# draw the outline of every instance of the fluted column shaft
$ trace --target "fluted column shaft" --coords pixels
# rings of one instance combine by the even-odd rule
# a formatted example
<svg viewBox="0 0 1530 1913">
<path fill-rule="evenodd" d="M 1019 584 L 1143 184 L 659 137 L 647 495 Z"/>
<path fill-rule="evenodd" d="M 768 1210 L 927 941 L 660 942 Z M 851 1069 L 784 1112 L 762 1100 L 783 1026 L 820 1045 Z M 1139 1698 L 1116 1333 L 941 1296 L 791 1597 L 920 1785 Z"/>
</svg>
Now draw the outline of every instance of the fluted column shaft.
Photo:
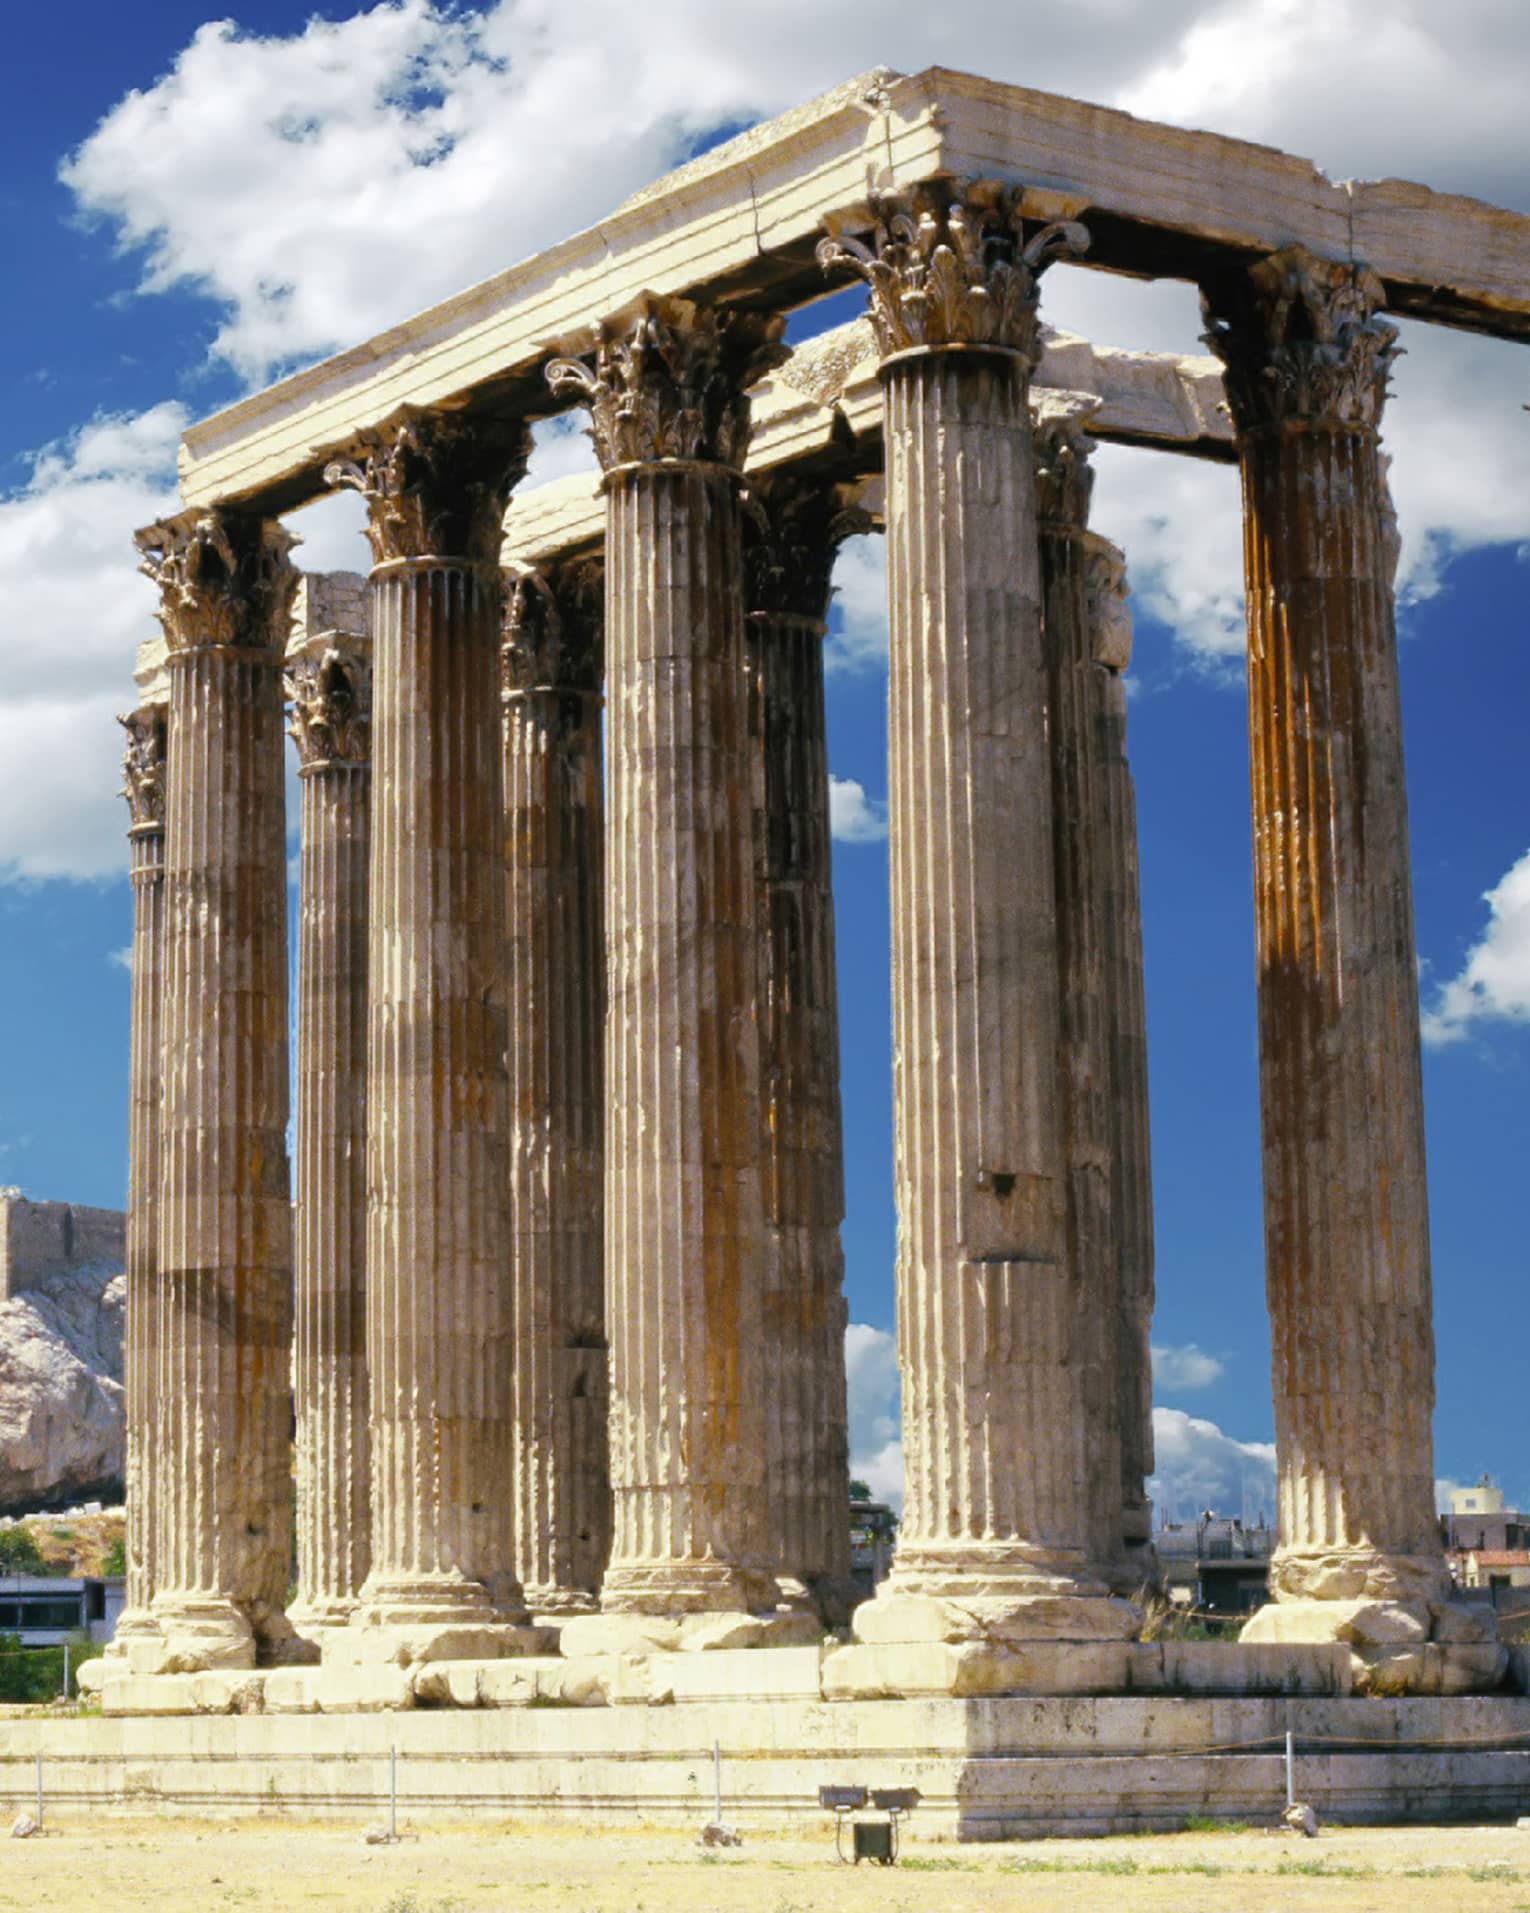
<svg viewBox="0 0 1530 1913">
<path fill-rule="evenodd" d="M 290 586 L 282 534 L 263 522 L 189 515 L 139 536 L 161 581 L 169 650 L 170 700 L 160 1114 L 157 1308 L 162 1347 L 153 1557 L 154 1608 L 177 1664 L 247 1664 L 282 1632 L 291 1543 L 291 1225 L 286 1138 L 288 1108 L 286 858 L 283 777 L 283 704 L 277 635 Z"/>
<path fill-rule="evenodd" d="M 1271 1316 L 1281 1539 L 1270 1578 L 1277 1597 L 1438 1598 L 1445 1584 L 1434 1512 L 1431 1420 L 1434 1364 L 1416 961 L 1392 585 L 1395 558 L 1385 522 L 1377 427 L 1396 333 L 1375 315 L 1382 289 L 1367 273 L 1315 260 L 1293 248 L 1254 267 L 1212 339 L 1226 361 L 1243 479 L 1267 1272 Z"/>
<path fill-rule="evenodd" d="M 746 649 L 757 694 L 759 815 L 757 825 L 763 1114 L 764 1312 L 767 1502 L 778 1570 L 810 1588 L 849 1576 L 848 1451 L 842 1246 L 844 1191 L 822 620 L 781 610 L 753 612 L 746 622 Z"/>
<path fill-rule="evenodd" d="M 1123 674 L 1131 655 L 1131 620 L 1126 598 L 1124 561 L 1119 550 L 1091 533 L 1089 540 L 1090 613 L 1095 692 L 1099 873 L 1103 903 L 1106 1033 L 1109 1064 L 1109 1148 L 1112 1224 L 1117 1273 L 1113 1310 L 1117 1324 L 1114 1381 L 1118 1401 L 1123 1542 L 1140 1569 L 1151 1573 L 1151 1508 L 1145 1484 L 1154 1467 L 1150 1346 L 1155 1266 L 1144 964 L 1135 788 L 1127 750 L 1127 709 Z"/>
<path fill-rule="evenodd" d="M 159 1450 L 155 1423 L 164 1399 L 157 1372 L 162 1351 L 156 1309 L 160 1058 L 160 1003 L 163 986 L 166 706 L 151 702 L 121 720 L 130 734 L 125 764 L 131 819 L 129 834 L 133 919 L 129 1104 L 129 1184 L 126 1241 L 127 1299 L 124 1350 L 126 1432 L 127 1600 L 113 1636 L 122 1640 L 159 1631 L 149 1609 L 156 1589 L 155 1557 L 158 1496 L 153 1473 Z"/>
<path fill-rule="evenodd" d="M 613 1547 L 601 1594 L 603 1609 L 662 1615 L 768 1606 L 775 1595 L 766 1522 L 760 1266 L 760 1063 L 756 1005 L 758 950 L 739 494 L 748 427 L 747 384 L 779 356 L 780 321 L 647 296 L 621 324 L 605 329 L 593 358 L 550 364 L 550 383 L 589 404 L 606 497 L 607 950 L 605 1250 L 607 1318 L 611 1340 Z"/>
<path fill-rule="evenodd" d="M 366 1341 L 366 1088 L 370 759 L 370 666 L 368 641 L 359 638 L 300 656 L 289 666 L 302 796 L 297 997 L 295 1272 L 295 1353 L 298 1593 L 291 1616 L 298 1626 L 343 1625 L 353 1610 L 370 1564 L 370 1486 Z"/>
<path fill-rule="evenodd" d="M 1037 428 L 1039 526 L 1048 742 L 1050 753 L 1062 1061 L 1061 1105 L 1066 1161 L 1067 1245 L 1079 1302 L 1074 1356 L 1082 1395 L 1090 1559 L 1104 1564 L 1119 1559 L 1123 1548 L 1120 1484 L 1122 1468 L 1119 1271 L 1112 1183 L 1112 1105 L 1103 852 L 1106 847 L 1098 717 L 1101 689 L 1093 657 L 1086 520 L 1091 484 L 1088 442 L 1075 424 L 1056 419 Z"/>
<path fill-rule="evenodd" d="M 1050 254 L 1088 243 L 1081 227 L 1052 225 L 1027 238 L 1021 190 L 995 182 L 942 182 L 873 196 L 874 240 L 826 240 L 818 252 L 825 265 L 854 264 L 871 286 L 871 322 L 882 351 L 890 635 L 889 790 L 899 1347 L 903 1392 L 905 1503 L 896 1564 L 883 1590 L 855 1619 L 864 1640 L 912 1633 L 1071 1637 L 1126 1632 L 1134 1618 L 1095 1575 L 1098 1535 L 1087 1431 L 1098 1338 L 1069 1236 L 1068 1141 L 1051 766 L 1029 382 L 1039 356 L 1038 278 Z"/>
<path fill-rule="evenodd" d="M 373 1563 L 365 1598 L 372 1606 L 426 1619 L 493 1608 L 489 1584 L 511 1570 L 511 1507 L 502 1467 L 510 1448 L 510 1321 L 504 1269 L 507 1248 L 501 854 L 497 718 L 499 601 L 492 569 L 424 557 L 384 563 L 371 575 L 376 674 L 370 912 L 368 1122 L 368 1348 L 373 1466 Z"/>
<path fill-rule="evenodd" d="M 510 591 L 504 660 L 504 776 L 509 1019 L 510 1203 L 514 1338 L 514 1484 L 518 1571 L 534 1613 L 593 1609 L 610 1546 L 611 1514 L 607 1435 L 608 1384 L 603 1265 L 604 1086 L 603 788 L 600 681 L 601 565 L 594 559 L 519 579 Z"/>
<path fill-rule="evenodd" d="M 906 1482 L 896 1581 L 958 1589 L 969 1572 L 1008 1578 L 1082 1571 L 1089 1532 L 1082 1377 L 1073 1362 L 1081 1293 L 1067 1254 L 1065 1127 L 1058 1068 L 1061 1039 L 1051 797 L 1027 384 L 1018 360 L 999 354 L 935 352 L 894 362 L 885 384 L 891 672 L 889 706 L 898 1285 Z"/>
<path fill-rule="evenodd" d="M 603 1606 L 684 1610 L 757 1605 L 764 1594 L 764 1406 L 761 1389 L 759 1037 L 755 1009 L 757 915 L 752 854 L 751 788 L 736 475 L 724 468 L 635 464 L 608 480 L 607 593 L 608 807 L 606 924 L 608 963 L 606 1259 L 612 1347 L 612 1468 L 616 1526 Z"/>
<path fill-rule="evenodd" d="M 373 689 L 367 1052 L 367 1323 L 372 1559 L 358 1614 L 363 1629 L 426 1631 L 438 1652 L 498 1652 L 521 1644 L 513 1633 L 488 1630 L 522 1618 L 506 1471 L 511 1448 L 511 1335 L 507 1209 L 503 846 L 499 698 L 501 595 L 497 557 L 505 502 L 528 454 L 526 429 L 405 407 L 327 466 L 329 480 L 359 489 L 368 503 Z"/>
</svg>

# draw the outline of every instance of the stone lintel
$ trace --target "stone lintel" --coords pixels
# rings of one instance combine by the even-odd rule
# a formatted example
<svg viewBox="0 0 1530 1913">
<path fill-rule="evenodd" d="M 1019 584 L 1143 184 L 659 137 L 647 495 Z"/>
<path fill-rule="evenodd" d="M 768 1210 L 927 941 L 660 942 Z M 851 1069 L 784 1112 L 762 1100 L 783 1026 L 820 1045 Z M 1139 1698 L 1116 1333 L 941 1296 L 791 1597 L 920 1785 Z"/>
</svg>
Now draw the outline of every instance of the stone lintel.
<svg viewBox="0 0 1530 1913">
<path fill-rule="evenodd" d="M 286 511 L 320 490 L 319 447 L 376 424 L 399 403 L 432 404 L 463 394 L 540 411 L 544 346 L 649 291 L 791 308 L 820 294 L 811 248 L 823 220 L 848 233 L 865 230 L 867 176 L 889 173 L 905 186 L 944 175 L 1003 178 L 1024 185 L 1029 218 L 1092 215 L 1097 235 L 1091 264 L 1123 272 L 1194 279 L 1226 253 L 1256 255 L 1296 241 L 1331 259 L 1365 261 L 1381 276 L 1391 308 L 1421 318 L 1519 339 L 1530 335 L 1530 217 L 1400 180 L 1332 183 L 1308 160 L 1239 140 L 1148 122 L 1116 110 L 935 67 L 912 78 L 878 68 L 726 143 L 632 197 L 603 223 L 191 428 L 182 443 L 181 486 L 189 504 L 239 500 Z"/>
</svg>

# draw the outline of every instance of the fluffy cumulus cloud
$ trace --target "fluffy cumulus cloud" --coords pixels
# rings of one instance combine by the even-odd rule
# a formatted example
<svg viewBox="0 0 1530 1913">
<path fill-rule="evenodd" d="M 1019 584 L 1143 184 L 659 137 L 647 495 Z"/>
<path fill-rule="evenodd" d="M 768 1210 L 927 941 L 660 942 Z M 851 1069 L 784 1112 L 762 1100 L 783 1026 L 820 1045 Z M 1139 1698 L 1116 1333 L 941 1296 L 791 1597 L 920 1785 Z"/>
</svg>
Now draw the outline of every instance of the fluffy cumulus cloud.
<svg viewBox="0 0 1530 1913">
<path fill-rule="evenodd" d="M 1167 1393 L 1180 1393 L 1209 1387 L 1221 1378 L 1226 1369 L 1223 1361 L 1191 1343 L 1183 1346 L 1153 1344 L 1151 1348 L 1152 1371 L 1155 1388 Z"/>
<path fill-rule="evenodd" d="M 1275 1451 L 1273 1443 L 1242 1441 L 1224 1432 L 1215 1422 L 1192 1416 L 1178 1408 L 1154 1407 L 1153 1420 L 1156 1468 L 1147 1488 L 1161 1518 L 1172 1521 L 1192 1520 L 1203 1510 L 1257 1520 L 1261 1511 L 1274 1518 Z"/>
<path fill-rule="evenodd" d="M 1506 1019 L 1521 1023 L 1530 1022 L 1530 854 L 1528 850 L 1485 897 L 1489 913 L 1488 925 L 1467 956 L 1460 973 L 1441 986 L 1424 1012 L 1424 1039 L 1440 1045 L 1457 1041 L 1485 1019 Z"/>
<path fill-rule="evenodd" d="M 152 632 L 152 589 L 137 573 L 130 531 L 173 506 L 174 449 L 185 421 L 179 405 L 165 404 L 131 418 L 100 418 L 35 457 L 26 483 L 0 498 L 0 650 L 6 664 L 6 697 L 0 708 L 0 873 L 11 878 L 102 878 L 122 866 L 125 812 L 117 794 L 121 742 L 114 715 L 132 702 L 128 670 L 137 643 Z"/>
<path fill-rule="evenodd" d="M 903 1487 L 903 1458 L 900 1432 L 899 1389 L 895 1338 L 890 1332 L 862 1323 L 848 1324 L 845 1339 L 848 1392 L 851 1475 L 866 1481 L 875 1497 L 901 1507 Z"/>
<path fill-rule="evenodd" d="M 835 841 L 853 844 L 862 844 L 885 840 L 888 830 L 885 803 L 869 798 L 863 784 L 853 779 L 844 779 L 830 775 L 829 784 L 831 833 Z"/>
<path fill-rule="evenodd" d="M 279 36 L 250 36 L 226 19 L 199 28 L 167 72 L 145 75 L 62 166 L 80 211 L 139 264 L 142 292 L 196 294 L 209 302 L 209 352 L 250 383 L 359 340 L 605 216 L 617 202 L 721 132 L 790 106 L 878 61 L 911 71 L 939 62 L 1311 153 L 1333 176 L 1401 173 L 1522 207 L 1530 202 L 1521 105 L 1530 87 L 1530 37 L 1505 31 L 1504 0 L 1398 0 L 1381 14 L 1356 0 L 1047 0 L 1025 8 L 887 0 L 868 40 L 865 10 L 842 0 L 776 0 L 770 34 L 746 36 L 710 0 L 591 0 L 574 11 L 554 0 L 491 0 L 476 7 L 389 0 Z M 126 533 L 161 504 L 177 408 L 166 404 L 133 421 L 92 425 L 38 461 L 30 482 L 0 505 L 0 552 L 7 556 L 0 623 L 22 666 L 9 712 L 0 870 L 95 875 L 118 858 L 117 829 L 101 830 L 114 752 L 104 738 L 146 599 L 129 575 Z M 1530 435 L 1524 431 L 1518 358 L 1490 343 L 1411 326 L 1388 422 L 1409 592 L 1435 590 L 1451 554 L 1485 542 L 1530 543 Z M 1127 546 L 1140 605 L 1178 630 L 1189 658 L 1232 678 L 1242 644 L 1236 485 L 1229 470 L 1143 454 L 1102 453 L 1095 520 Z M 1140 285 L 1081 271 L 1053 273 L 1045 304 L 1055 322 L 1125 345 L 1195 351 L 1199 321 L 1189 287 Z M 887 651 L 880 539 L 863 539 L 842 555 L 831 669 L 879 670 Z M 300 520 L 309 566 L 364 564 L 353 503 Z M 536 476 L 587 467 L 588 447 L 558 427 L 541 435 Z M 27 539 L 26 584 L 10 558 Z"/>
</svg>

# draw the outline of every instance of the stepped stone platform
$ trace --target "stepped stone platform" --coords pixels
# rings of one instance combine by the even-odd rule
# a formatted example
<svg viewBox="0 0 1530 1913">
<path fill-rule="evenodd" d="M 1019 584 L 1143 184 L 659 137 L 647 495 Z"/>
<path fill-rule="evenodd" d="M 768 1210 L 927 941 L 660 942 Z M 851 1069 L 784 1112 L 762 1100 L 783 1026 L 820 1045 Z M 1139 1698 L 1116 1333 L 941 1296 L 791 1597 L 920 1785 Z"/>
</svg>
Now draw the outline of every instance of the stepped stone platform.
<svg viewBox="0 0 1530 1913">
<path fill-rule="evenodd" d="M 405 1823 L 478 1816 L 682 1823 L 712 1814 L 712 1747 L 721 1746 L 724 1819 L 745 1832 L 817 1817 L 819 1786 L 830 1782 L 920 1789 L 917 1829 L 923 1839 L 982 1840 L 1174 1830 L 1189 1817 L 1272 1822 L 1284 1803 L 1284 1735 L 1296 1735 L 1296 1790 L 1326 1821 L 1483 1820 L 1530 1811 L 1530 1697 L 1357 1699 L 1334 1696 L 1060 1696 L 831 1702 L 784 1692 L 774 1699 L 717 1699 L 676 1686 L 671 1704 L 568 1705 L 429 1705 L 419 1687 L 413 1706 L 357 1695 L 350 1709 L 292 1719 L 306 1670 L 256 1674 L 185 1677 L 207 1702 L 221 1683 L 231 1703 L 265 1710 L 186 1715 L 125 1711 L 98 1718 L 9 1720 L 0 1750 L 0 1799 L 8 1810 L 31 1801 L 39 1752 L 52 1810 L 160 1809 L 191 1814 L 260 1812 L 374 1820 L 387 1802 L 390 1755 L 396 1748 L 399 1812 Z M 747 1656 L 774 1663 L 783 1689 L 803 1679 L 805 1649 Z M 439 1665 L 443 1694 L 466 1677 L 462 1665 Z M 699 1673 L 725 1656 L 691 1655 Z M 527 1671 L 497 1662 L 497 1677 Z"/>
</svg>

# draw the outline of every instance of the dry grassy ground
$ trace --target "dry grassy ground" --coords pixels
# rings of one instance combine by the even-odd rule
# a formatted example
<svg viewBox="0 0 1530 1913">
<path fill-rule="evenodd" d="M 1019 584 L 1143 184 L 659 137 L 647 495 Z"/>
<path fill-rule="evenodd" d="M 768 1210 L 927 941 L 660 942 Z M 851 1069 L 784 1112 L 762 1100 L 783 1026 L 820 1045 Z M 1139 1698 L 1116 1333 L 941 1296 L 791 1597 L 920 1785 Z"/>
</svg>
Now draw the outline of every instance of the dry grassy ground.
<svg viewBox="0 0 1530 1913">
<path fill-rule="evenodd" d="M 228 1824 L 60 1815 L 48 1837 L 0 1845 L 0 1908 L 47 1913 L 200 1913 L 247 1908 L 267 1913 L 653 1913 L 1007 1913 L 1008 1908 L 1067 1913 L 1119 1908 L 1149 1913 L 1372 1913 L 1407 1913 L 1436 1906 L 1460 1913 L 1530 1913 L 1530 1833 L 1508 1829 L 1333 1829 L 1311 1842 L 1250 1831 L 956 1849 L 910 1842 L 898 1870 L 836 1865 L 830 1829 L 806 1837 L 751 1836 L 740 1851 L 703 1853 L 686 1832 L 601 1832 L 600 1828 L 424 1827 L 392 1846 L 368 1847 L 358 1829 L 271 1819 Z"/>
</svg>

